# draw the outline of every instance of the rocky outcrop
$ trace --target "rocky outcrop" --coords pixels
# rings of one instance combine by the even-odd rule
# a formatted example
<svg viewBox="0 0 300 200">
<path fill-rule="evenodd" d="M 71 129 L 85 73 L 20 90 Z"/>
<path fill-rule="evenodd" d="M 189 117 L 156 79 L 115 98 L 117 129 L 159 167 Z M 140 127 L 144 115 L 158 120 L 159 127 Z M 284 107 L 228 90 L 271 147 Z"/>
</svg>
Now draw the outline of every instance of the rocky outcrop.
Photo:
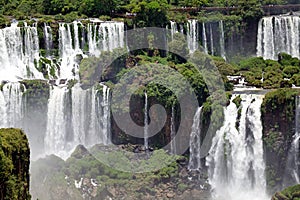
<svg viewBox="0 0 300 200">
<path fill-rule="evenodd" d="M 267 184 L 269 189 L 272 193 L 281 189 L 283 184 L 283 179 L 285 172 L 286 163 L 287 163 L 288 152 L 290 148 L 293 136 L 295 132 L 295 98 L 300 92 L 299 90 L 291 89 L 281 89 L 267 93 L 265 97 L 261 108 L 262 110 L 263 134 L 264 149 L 265 155 Z"/>
<path fill-rule="evenodd" d="M 280 192 L 276 192 L 272 198 L 272 200 L 295 200 L 300 199 L 300 185 L 294 185 L 296 186 L 292 186 L 287 188 Z"/>
<path fill-rule="evenodd" d="M 28 141 L 26 136 L 21 129 L 15 129 L 9 128 L 11 129 L 0 129 L 0 192 L 0 200 L 25 200 L 30 199 L 29 188 L 29 173 L 30 155 L 30 151 Z"/>
</svg>

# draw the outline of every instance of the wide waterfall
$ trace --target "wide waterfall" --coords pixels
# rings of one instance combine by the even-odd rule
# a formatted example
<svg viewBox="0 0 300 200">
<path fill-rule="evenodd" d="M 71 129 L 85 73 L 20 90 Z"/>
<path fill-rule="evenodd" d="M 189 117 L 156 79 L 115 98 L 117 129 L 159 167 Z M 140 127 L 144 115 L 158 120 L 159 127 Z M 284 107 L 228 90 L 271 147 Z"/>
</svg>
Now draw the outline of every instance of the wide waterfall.
<svg viewBox="0 0 300 200">
<path fill-rule="evenodd" d="M 263 96 L 254 94 L 241 94 L 241 107 L 237 108 L 236 104 L 232 101 L 237 95 L 233 95 L 229 105 L 224 110 L 225 120 L 223 125 L 217 132 L 213 140 L 211 149 L 207 158 L 207 163 L 209 170 L 209 181 L 213 190 L 213 195 L 215 199 L 229 199 L 233 200 L 248 199 L 262 200 L 267 199 L 266 193 L 265 168 L 263 157 L 262 128 L 260 107 L 262 102 Z"/>
<path fill-rule="evenodd" d="M 11 26 L 0 30 L 0 80 L 5 80 L 16 81 L 20 79 L 27 78 L 43 78 L 43 74 L 36 69 L 36 64 L 39 59 L 39 45 L 38 34 L 36 24 L 32 26 L 28 26 L 24 21 L 24 27 L 20 28 L 17 23 L 12 23 Z"/>
<path fill-rule="evenodd" d="M 76 145 L 81 144 L 88 146 L 98 143 L 107 145 L 111 143 L 110 98 L 110 89 L 103 84 L 86 90 L 81 89 L 79 85 L 76 85 L 70 89 L 67 89 L 66 85 L 58 85 L 59 81 L 55 81 L 57 85 L 51 86 L 50 95 L 44 113 L 40 116 L 45 118 L 45 124 L 40 124 L 40 128 L 44 127 L 45 130 L 40 130 L 42 134 L 38 135 L 42 139 L 37 139 L 37 131 L 31 128 L 30 121 L 24 118 L 27 104 L 27 95 L 25 99 L 26 86 L 17 82 L 24 79 L 78 79 L 78 73 L 80 60 L 85 57 L 92 56 L 99 56 L 102 51 L 111 51 L 116 48 L 124 48 L 124 22 L 108 22 L 92 21 L 85 24 L 79 21 L 75 21 L 71 23 L 59 23 L 57 33 L 49 23 L 34 23 L 28 26 L 26 22 L 13 22 L 10 27 L 0 29 L 0 81 L 8 81 L 1 85 L 0 96 L 0 127 L 17 127 L 25 129 L 28 134 L 29 142 L 33 149 L 40 149 L 39 153 L 34 152 L 34 156 L 52 153 L 66 158 Z M 38 107 L 37 110 L 25 114 L 29 115 L 40 111 Z M 48 71 L 40 71 L 43 67 Z"/>
<path fill-rule="evenodd" d="M 81 89 L 79 85 L 76 85 L 70 90 L 64 87 L 58 87 L 54 86 L 51 92 L 48 105 L 47 128 L 45 139 L 45 154 L 55 154 L 60 156 L 66 158 L 79 143 L 89 147 L 95 144 L 102 144 L 107 145 L 111 143 L 110 128 L 110 91 L 108 87 L 102 84 L 101 83 L 102 90 L 102 94 L 96 86 L 90 89 L 86 90 Z"/>
<path fill-rule="evenodd" d="M 284 178 L 284 182 L 285 186 L 289 186 L 295 184 L 300 184 L 300 96 L 297 96 L 295 102 L 296 106 L 295 113 L 295 133 L 293 137 L 293 141 L 292 141 L 290 150 L 289 151 L 286 169 L 286 173 Z"/>
<path fill-rule="evenodd" d="M 22 22 L 23 25 L 19 27 L 19 22 L 12 23 L 10 27 L 0 29 L 0 80 L 15 81 L 22 79 L 42 79 L 47 78 L 54 79 L 58 78 L 62 79 L 66 79 L 78 78 L 78 66 L 82 57 L 93 56 L 99 56 L 102 51 L 110 51 L 116 48 L 124 48 L 124 22 L 105 22 L 82 24 L 79 20 L 72 23 L 59 23 L 58 37 L 53 37 L 54 33 L 50 25 L 45 23 L 41 27 L 42 33 L 39 33 L 38 23 L 28 26 L 26 22 Z M 47 73 L 40 71 L 42 64 L 46 65 Z M 54 43 L 58 43 L 59 50 L 56 54 Z M 44 35 L 43 40 L 39 40 L 39 35 Z M 53 38 L 58 38 L 55 42 Z"/>
<path fill-rule="evenodd" d="M 300 25 L 300 16 L 295 16 L 284 15 L 280 16 L 276 16 L 264 17 L 259 21 L 258 27 L 257 44 L 257 56 L 261 56 L 266 59 L 270 59 L 277 60 L 278 58 L 278 54 L 282 52 L 288 53 L 294 57 L 300 58 L 300 49 L 299 45 L 300 39 L 299 31 Z"/>
<path fill-rule="evenodd" d="M 200 170 L 201 166 L 200 150 L 201 144 L 201 137 L 200 139 L 201 133 L 201 115 L 202 107 L 199 107 L 196 112 L 194 116 L 192 128 L 192 131 L 190 137 L 190 157 L 188 169 L 191 170 Z"/>
</svg>

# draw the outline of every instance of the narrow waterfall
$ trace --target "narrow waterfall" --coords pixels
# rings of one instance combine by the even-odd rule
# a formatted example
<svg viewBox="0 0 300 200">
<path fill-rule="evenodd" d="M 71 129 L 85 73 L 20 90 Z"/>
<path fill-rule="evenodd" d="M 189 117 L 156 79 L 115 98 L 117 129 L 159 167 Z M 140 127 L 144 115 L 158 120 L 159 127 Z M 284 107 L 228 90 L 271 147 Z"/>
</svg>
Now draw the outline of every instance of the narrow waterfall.
<svg viewBox="0 0 300 200">
<path fill-rule="evenodd" d="M 221 21 L 223 20 L 219 21 L 219 25 L 220 37 L 220 55 L 225 61 L 226 59 L 225 49 L 225 45 L 224 30 L 223 21 Z"/>
<path fill-rule="evenodd" d="M 144 114 L 144 144 L 145 150 L 149 149 L 148 136 L 148 123 L 149 125 L 148 118 L 148 99 L 146 91 L 144 94 L 145 96 Z"/>
<path fill-rule="evenodd" d="M 46 135 L 44 140 L 45 144 L 45 154 L 55 154 L 63 158 L 67 158 L 72 151 L 79 143 L 89 147 L 95 144 L 102 144 L 107 145 L 111 143 L 110 120 L 110 89 L 106 86 L 102 84 L 100 85 L 102 89 L 102 93 L 100 93 L 99 87 L 96 86 L 93 88 L 86 90 L 81 89 L 77 83 L 70 91 L 65 87 L 56 87 L 55 85 L 51 91 L 48 106 L 48 111 L 47 118 L 48 118 Z"/>
<path fill-rule="evenodd" d="M 212 146 L 206 161 L 209 168 L 209 181 L 212 187 L 214 199 L 229 199 L 233 200 L 248 199 L 263 200 L 268 199 L 266 194 L 265 167 L 263 156 L 262 133 L 261 115 L 260 108 L 263 96 L 262 95 L 248 94 L 242 94 L 241 108 L 237 108 L 233 101 L 236 96 L 234 94 L 229 104 L 224 110 L 225 120 L 223 125 L 217 132 L 212 142 Z"/>
<path fill-rule="evenodd" d="M 64 153 L 66 150 L 65 142 L 66 136 L 66 131 L 67 125 L 66 127 L 65 104 L 66 100 L 65 99 L 65 95 L 67 91 L 66 88 L 63 88 L 55 87 L 51 90 L 50 94 L 50 98 L 48 103 L 47 124 L 47 128 L 45 137 L 44 141 L 45 147 L 45 152 L 46 154 L 50 154 L 55 153 L 55 154 L 60 156 L 65 157 Z"/>
<path fill-rule="evenodd" d="M 171 30 L 170 28 L 171 34 L 171 40 L 173 40 L 174 36 L 174 34 L 178 32 L 177 27 L 177 23 L 173 21 L 170 21 L 170 26 Z"/>
<path fill-rule="evenodd" d="M 209 24 L 209 28 L 210 32 L 209 30 L 210 34 L 210 51 L 211 55 L 215 55 L 214 52 L 214 47 L 213 32 L 212 26 L 213 25 Z"/>
<path fill-rule="evenodd" d="M 285 186 L 288 186 L 296 184 L 300 184 L 300 153 L 299 155 L 300 149 L 300 100 L 300 96 L 297 96 L 295 102 L 296 106 L 295 113 L 295 133 L 293 137 L 293 141 L 292 141 L 290 150 L 289 151 L 286 169 L 285 179 L 284 182 Z"/>
<path fill-rule="evenodd" d="M 192 53 L 198 49 L 198 39 L 199 41 L 198 34 L 198 21 L 193 19 L 194 20 L 188 20 L 188 24 L 187 37 L 188 48 L 190 52 L 191 53 Z"/>
<path fill-rule="evenodd" d="M 192 128 L 192 131 L 190 137 L 190 156 L 188 168 L 190 170 L 200 170 L 201 168 L 200 148 L 201 146 L 201 115 L 202 107 L 199 107 L 196 112 L 194 116 Z"/>
<path fill-rule="evenodd" d="M 24 27 L 18 27 L 18 23 L 12 23 L 11 26 L 0 30 L 0 80 L 5 80 L 16 81 L 21 78 L 35 78 L 39 79 L 43 77 L 42 73 L 38 72 L 35 67 L 35 63 L 39 60 L 39 48 L 37 28 L 36 25 L 32 26 L 28 26 L 24 21 Z"/>
<path fill-rule="evenodd" d="M 52 48 L 53 48 L 53 43 L 52 30 L 50 26 L 45 23 L 44 26 L 44 39 L 45 43 L 46 57 L 50 57 Z"/>
<path fill-rule="evenodd" d="M 102 114 L 100 117 L 101 121 L 102 133 L 102 137 L 101 142 L 106 145 L 110 144 L 111 142 L 111 132 L 110 113 L 110 88 L 103 84 L 102 83 L 103 88 L 102 97 L 103 99 L 101 104 L 102 110 Z"/>
<path fill-rule="evenodd" d="M 202 26 L 202 33 L 203 43 L 202 41 L 203 45 L 203 46 L 205 53 L 208 53 L 207 40 L 206 31 L 205 24 L 203 21 Z"/>
<path fill-rule="evenodd" d="M 170 132 L 171 142 L 171 152 L 172 154 L 176 154 L 177 150 L 176 152 L 176 142 L 175 138 L 176 134 L 175 121 L 175 110 L 174 106 L 172 106 L 171 115 L 171 124 L 170 128 L 171 134 Z"/>
<path fill-rule="evenodd" d="M 258 26 L 257 45 L 257 56 L 261 56 L 266 59 L 270 59 L 277 60 L 278 58 L 278 54 L 282 52 L 288 53 L 294 57 L 300 58 L 300 34 L 299 30 L 300 26 L 300 20 L 299 16 L 295 16 L 283 15 L 284 16 L 279 16 L 263 17 L 259 22 Z"/>
<path fill-rule="evenodd" d="M 0 127 L 3 128 L 8 128 L 13 127 L 22 128 L 23 126 L 22 122 L 23 112 L 23 107 L 22 96 L 25 89 L 25 88 L 22 84 L 16 83 L 6 83 L 0 91 Z"/>
</svg>

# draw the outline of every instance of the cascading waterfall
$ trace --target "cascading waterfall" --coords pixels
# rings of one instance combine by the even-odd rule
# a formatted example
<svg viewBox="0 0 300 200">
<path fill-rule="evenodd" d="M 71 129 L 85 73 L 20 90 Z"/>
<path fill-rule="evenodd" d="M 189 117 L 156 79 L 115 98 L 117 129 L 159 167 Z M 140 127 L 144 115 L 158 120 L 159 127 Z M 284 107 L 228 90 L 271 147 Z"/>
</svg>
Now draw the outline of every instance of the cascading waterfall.
<svg viewBox="0 0 300 200">
<path fill-rule="evenodd" d="M 194 116 L 192 128 L 192 131 L 190 137 L 190 158 L 188 168 L 190 170 L 200 170 L 201 168 L 201 161 L 200 154 L 201 140 L 200 135 L 201 137 L 201 115 L 202 107 L 199 107 L 196 112 Z"/>
<path fill-rule="evenodd" d="M 223 20 L 219 21 L 219 25 L 220 37 L 220 54 L 223 59 L 226 60 L 225 49 L 225 43 L 224 32 L 223 21 L 221 21 Z"/>
<path fill-rule="evenodd" d="M 296 184 L 300 184 L 300 143 L 300 96 L 297 96 L 295 102 L 296 106 L 295 115 L 295 133 L 293 137 L 293 141 L 292 141 L 290 150 L 289 151 L 286 169 L 285 179 L 284 181 L 285 186 L 288 186 Z"/>
<path fill-rule="evenodd" d="M 174 106 L 172 106 L 171 115 L 171 124 L 170 128 L 171 132 L 170 137 L 171 135 L 171 152 L 172 154 L 176 154 L 177 150 L 176 152 L 176 142 L 175 138 L 176 134 L 175 125 L 175 110 Z"/>
<path fill-rule="evenodd" d="M 25 89 L 25 88 L 22 84 L 18 83 L 6 83 L 0 91 L 0 127 L 3 128 L 8 128 L 13 127 L 22 128 L 23 107 L 22 96 Z"/>
<path fill-rule="evenodd" d="M 148 123 L 149 125 L 148 118 L 148 99 L 146 91 L 144 94 L 145 96 L 144 114 L 144 144 L 145 150 L 149 149 L 148 134 Z"/>
<path fill-rule="evenodd" d="M 237 108 L 233 100 L 236 96 L 234 94 L 229 105 L 224 110 L 225 120 L 223 125 L 217 132 L 212 142 L 212 146 L 206 161 L 209 168 L 209 180 L 214 192 L 213 194 L 215 199 L 229 199 L 233 200 L 248 199 L 263 200 L 268 198 L 266 194 L 266 183 L 264 174 L 265 172 L 265 166 L 263 158 L 262 130 L 260 106 L 261 106 L 263 96 L 254 94 L 242 94 L 241 108 Z"/>
<path fill-rule="evenodd" d="M 257 46 L 257 56 L 261 56 L 266 59 L 270 59 L 277 60 L 278 58 L 278 54 L 282 52 L 288 53 L 294 57 L 300 58 L 300 37 L 299 33 L 300 23 L 300 17 L 296 16 L 282 15 L 283 16 L 278 16 L 264 17 L 260 20 L 258 25 Z"/>
<path fill-rule="evenodd" d="M 45 153 L 50 154 L 52 153 L 58 155 L 63 158 L 66 158 L 79 143 L 89 147 L 95 144 L 102 144 L 107 145 L 111 143 L 110 122 L 110 91 L 108 87 L 102 84 L 102 94 L 100 94 L 96 86 L 90 89 L 86 90 L 81 89 L 77 83 L 70 91 L 65 87 L 58 87 L 54 86 L 51 90 L 48 106 L 48 118 L 46 135 L 45 140 Z M 69 96 L 70 100 L 67 100 Z"/>
<path fill-rule="evenodd" d="M 18 27 L 18 23 L 12 23 L 11 26 L 0 30 L 0 80 L 6 80 L 15 81 L 22 78 L 35 78 L 39 79 L 44 77 L 35 67 L 35 62 L 38 62 L 39 58 L 39 48 L 37 28 L 35 24 L 33 27 L 28 26 L 24 21 L 24 27 Z"/>
<path fill-rule="evenodd" d="M 199 41 L 198 34 L 198 21 L 193 19 L 192 20 L 188 20 L 188 24 L 187 37 L 188 48 L 190 52 L 191 53 L 192 53 L 198 49 L 198 39 Z"/>
</svg>

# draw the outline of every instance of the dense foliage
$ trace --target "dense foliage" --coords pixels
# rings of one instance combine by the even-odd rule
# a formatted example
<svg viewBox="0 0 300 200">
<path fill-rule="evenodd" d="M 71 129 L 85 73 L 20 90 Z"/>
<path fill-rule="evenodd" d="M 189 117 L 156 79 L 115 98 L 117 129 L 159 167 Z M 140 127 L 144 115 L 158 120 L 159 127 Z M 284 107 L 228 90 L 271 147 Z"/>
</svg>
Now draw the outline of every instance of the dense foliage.
<svg viewBox="0 0 300 200">
<path fill-rule="evenodd" d="M 29 190 L 29 152 L 30 154 L 28 141 L 25 134 L 21 130 L 17 129 L 0 129 L 0 191 L 0 199 L 7 200 L 16 200 L 23 199 L 25 200 L 30 199 Z"/>
<path fill-rule="evenodd" d="M 295 97 L 300 94 L 300 90 L 287 88 L 289 89 L 280 89 L 270 92 L 266 94 L 261 107 L 262 113 L 263 135 L 263 140 L 265 149 L 266 161 L 266 177 L 268 186 L 271 191 L 278 190 L 282 187 L 283 182 L 282 175 L 284 172 L 285 166 L 287 162 L 288 151 L 292 141 L 292 137 L 295 132 L 293 124 L 295 124 Z"/>
<path fill-rule="evenodd" d="M 95 145 L 89 151 L 82 146 L 78 146 L 70 157 L 65 161 L 55 156 L 50 156 L 36 161 L 32 164 L 32 168 L 35 172 L 32 178 L 32 194 L 35 198 L 50 199 L 80 199 L 83 194 L 92 199 L 104 199 L 114 191 L 118 190 L 119 195 L 128 199 L 141 199 L 143 194 L 155 194 L 160 185 L 167 181 L 173 180 L 174 187 L 187 188 L 188 186 L 181 182 L 179 178 L 179 172 L 180 166 L 176 161 L 184 158 L 180 156 L 175 156 L 167 154 L 164 150 L 159 150 L 149 153 L 147 158 L 142 157 L 135 159 L 128 154 L 134 149 L 129 145 L 127 151 L 122 150 L 116 151 L 115 147 L 104 147 L 100 145 Z M 93 187 L 88 184 L 84 183 L 81 189 L 75 188 L 74 182 L 79 180 L 83 178 L 85 182 L 93 179 L 98 183 L 98 187 Z M 150 169 L 157 169 L 150 172 L 140 173 L 135 173 L 136 170 L 145 168 L 150 166 Z M 162 167 L 160 163 L 170 161 L 168 166 Z M 39 188 L 40 184 L 43 184 L 43 188 Z M 127 171 L 120 171 L 116 169 L 122 169 Z M 113 195 L 117 195 L 115 191 Z M 113 168 L 109 166 L 114 166 Z"/>
<path fill-rule="evenodd" d="M 65 0 L 61 1 L 57 0 L 39 0 L 35 1 L 31 0 L 0 0 L 0 7 L 0 24 L 5 24 L 7 22 L 7 18 L 1 16 L 1 14 L 8 16 L 13 16 L 18 19 L 23 19 L 27 16 L 35 17 L 39 17 L 42 15 L 54 15 L 57 20 L 62 19 L 62 14 L 67 18 L 80 18 L 106 16 L 119 16 L 118 13 L 135 13 L 134 21 L 139 26 L 162 26 L 167 20 L 167 16 L 171 17 L 172 16 L 179 19 L 178 16 L 185 16 L 172 10 L 173 8 L 184 7 L 207 7 L 211 6 L 218 7 L 235 7 L 236 9 L 230 13 L 230 14 L 244 18 L 246 20 L 253 17 L 260 17 L 262 13 L 261 5 L 276 4 L 299 3 L 294 0 L 250 0 L 252 1 L 246 0 L 157 0 L 153 1 L 147 0 L 83 0 L 76 1 L 72 0 Z"/>
</svg>

